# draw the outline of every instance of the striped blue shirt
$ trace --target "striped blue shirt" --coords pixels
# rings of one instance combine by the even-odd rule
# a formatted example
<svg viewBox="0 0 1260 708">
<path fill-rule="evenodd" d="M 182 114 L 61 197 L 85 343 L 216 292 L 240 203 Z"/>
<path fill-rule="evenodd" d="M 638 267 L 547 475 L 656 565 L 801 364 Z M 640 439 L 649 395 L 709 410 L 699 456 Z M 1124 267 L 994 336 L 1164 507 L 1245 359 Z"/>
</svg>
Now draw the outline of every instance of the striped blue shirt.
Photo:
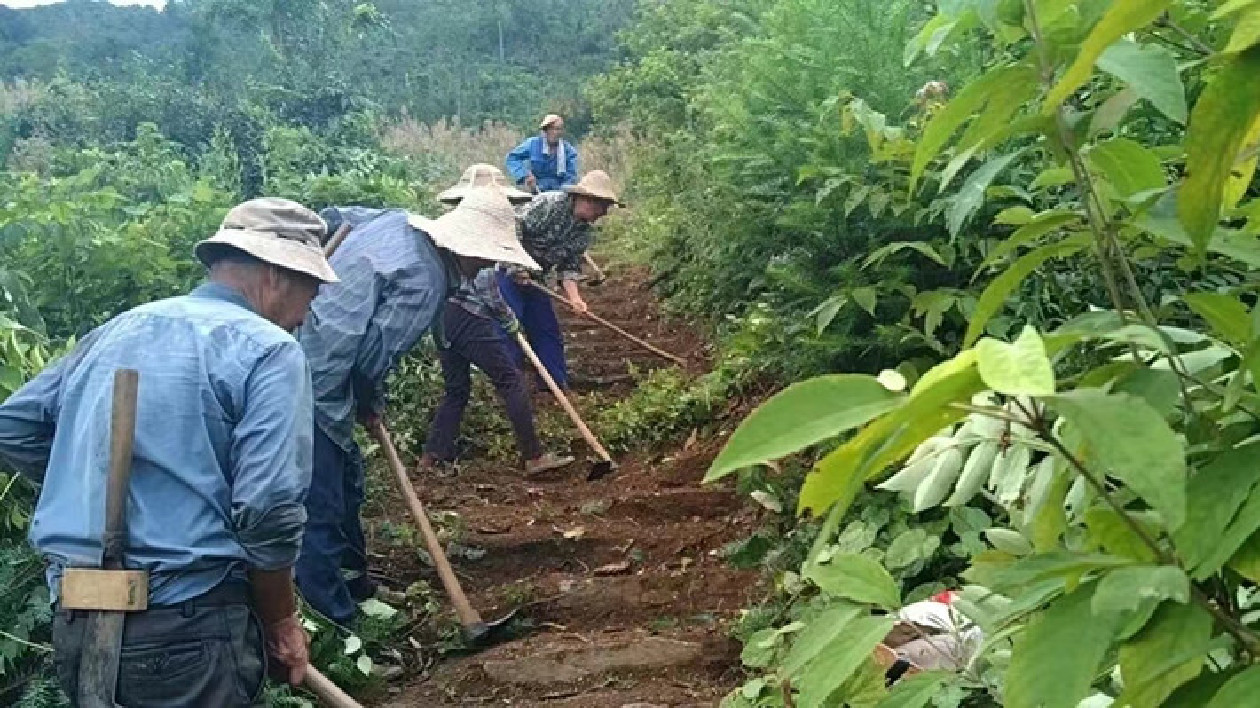
<svg viewBox="0 0 1260 708">
<path fill-rule="evenodd" d="M 381 413 L 385 403 L 385 383 L 390 372 L 435 321 L 445 300 L 460 280 L 457 272 L 426 234 L 409 226 L 404 210 L 383 210 L 354 207 L 321 211 L 330 224 L 349 223 L 353 229 L 329 260 L 341 282 L 323 285 L 297 335 L 311 364 L 316 424 L 338 446 L 348 451 L 352 446 L 354 425 L 361 412 Z"/>
<path fill-rule="evenodd" d="M 0 458 L 43 484 L 30 530 L 30 543 L 49 561 L 49 582 L 55 599 L 63 566 L 98 566 L 101 560 L 114 371 L 125 367 L 139 371 L 137 422 L 127 510 L 126 567 L 150 571 L 150 602 L 167 605 L 199 596 L 230 577 L 244 580 L 247 569 L 278 570 L 295 565 L 306 518 L 303 501 L 311 480 L 313 435 L 310 378 L 303 352 L 292 336 L 255 314 L 238 291 L 210 282 L 188 295 L 147 304 L 116 317 L 88 335 L 73 352 L 46 369 L 0 405 Z"/>
</svg>

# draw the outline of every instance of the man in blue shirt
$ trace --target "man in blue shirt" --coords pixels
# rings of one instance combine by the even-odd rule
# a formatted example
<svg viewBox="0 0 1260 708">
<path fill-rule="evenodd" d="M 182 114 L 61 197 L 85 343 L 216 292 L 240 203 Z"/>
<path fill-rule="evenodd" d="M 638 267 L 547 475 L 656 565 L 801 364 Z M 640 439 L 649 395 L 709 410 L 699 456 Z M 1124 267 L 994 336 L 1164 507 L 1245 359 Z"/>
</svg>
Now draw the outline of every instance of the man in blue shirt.
<svg viewBox="0 0 1260 708">
<path fill-rule="evenodd" d="M 567 141 L 563 140 L 564 122 L 560 116 L 552 114 L 545 117 L 540 125 L 540 134 L 527 139 L 507 155 L 506 164 L 508 172 L 516 183 L 530 193 L 556 191 L 577 183 L 579 171 L 577 150 Z"/>
<path fill-rule="evenodd" d="M 301 348 L 289 332 L 301 323 L 320 284 L 337 280 L 318 247 L 326 226 L 316 214 L 288 200 L 260 199 L 231 209 L 217 235 L 196 246 L 196 255 L 209 269 L 209 281 L 187 295 L 151 303 L 121 314 L 89 334 L 70 354 L 48 368 L 0 405 L 0 459 L 43 485 L 30 530 L 31 544 L 46 557 L 52 599 L 57 603 L 63 568 L 99 565 L 102 550 L 113 375 L 121 367 L 139 371 L 138 411 L 127 509 L 125 567 L 148 571 L 150 587 L 148 610 L 127 615 L 115 701 L 124 706 L 246 706 L 260 696 L 264 675 L 264 646 L 294 684 L 303 679 L 308 640 L 297 615 L 293 578 L 305 517 L 302 503 L 311 475 L 312 427 L 310 374 Z M 58 609 L 53 630 L 58 675 L 69 696 L 76 696 L 78 667 L 87 623 L 83 612 Z"/>
<path fill-rule="evenodd" d="M 309 519 L 296 575 L 303 597 L 313 608 L 339 625 L 348 626 L 354 621 L 356 604 L 371 596 L 376 589 L 367 576 L 366 545 L 359 514 L 364 499 L 362 458 L 353 437 L 356 420 L 372 428 L 384 410 L 386 381 L 390 372 L 431 326 L 442 305 L 465 278 L 501 260 L 531 269 L 538 267 L 517 241 L 514 210 L 500 189 L 484 187 L 472 189 L 456 209 L 433 221 L 398 210 L 379 210 L 356 207 L 327 209 L 323 213 L 331 228 L 346 223 L 353 228 L 329 260 L 341 282 L 323 288 L 298 336 L 311 365 L 315 402 L 315 459 L 311 488 L 306 504 Z"/>
</svg>

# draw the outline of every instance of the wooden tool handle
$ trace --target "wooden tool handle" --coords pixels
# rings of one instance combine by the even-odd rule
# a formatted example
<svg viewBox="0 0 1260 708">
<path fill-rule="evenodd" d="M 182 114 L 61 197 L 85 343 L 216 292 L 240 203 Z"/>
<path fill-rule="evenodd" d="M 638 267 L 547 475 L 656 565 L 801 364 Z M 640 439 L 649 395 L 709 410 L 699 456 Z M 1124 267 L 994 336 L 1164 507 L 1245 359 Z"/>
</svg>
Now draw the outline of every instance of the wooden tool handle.
<svg viewBox="0 0 1260 708">
<path fill-rule="evenodd" d="M 125 518 L 132 463 L 137 410 L 138 382 L 138 371 L 130 369 L 121 369 L 115 372 L 111 415 L 110 454 L 105 502 L 106 506 L 105 525 L 102 538 L 103 549 L 102 567 L 106 569 L 121 569 L 127 534 Z"/>
<path fill-rule="evenodd" d="M 538 372 L 588 444 L 605 462 L 612 462 L 611 457 L 581 418 L 576 410 L 539 359 L 522 333 L 516 332 L 517 341 Z"/>
<path fill-rule="evenodd" d="M 422 504 L 409 478 L 388 431 L 383 422 L 378 422 L 371 431 L 380 443 L 400 489 L 408 504 L 411 514 L 420 528 L 430 555 L 442 582 L 462 625 L 466 628 L 481 624 L 481 617 L 471 605 L 463 591 L 432 527 Z"/>
<path fill-rule="evenodd" d="M 319 698 L 320 702 L 332 708 L 364 708 L 361 704 L 347 694 L 334 683 L 311 665 L 305 668 L 303 683 L 305 687 Z"/>
<path fill-rule="evenodd" d="M 324 247 L 325 258 L 331 257 L 344 240 L 351 230 L 350 224 L 343 223 L 337 230 Z"/>
<path fill-rule="evenodd" d="M 639 338 L 607 320 L 588 310 L 583 315 L 651 352 L 685 367 L 687 361 L 680 357 L 665 351 Z M 551 298 L 563 303 L 567 306 L 572 307 L 568 300 L 549 288 L 530 281 L 531 285 L 548 294 Z"/>
<path fill-rule="evenodd" d="M 598 281 L 603 281 L 607 278 L 606 274 L 598 265 L 589 254 L 584 253 L 583 257 L 587 265 L 591 267 L 595 273 Z"/>
</svg>

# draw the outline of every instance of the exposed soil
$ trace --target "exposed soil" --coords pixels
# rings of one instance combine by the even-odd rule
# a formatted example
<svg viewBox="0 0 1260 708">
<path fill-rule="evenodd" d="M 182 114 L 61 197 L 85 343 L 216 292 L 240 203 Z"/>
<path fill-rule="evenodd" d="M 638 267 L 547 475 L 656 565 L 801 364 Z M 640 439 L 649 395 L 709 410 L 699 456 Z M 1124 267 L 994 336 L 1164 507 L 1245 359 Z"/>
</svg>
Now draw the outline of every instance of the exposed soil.
<svg viewBox="0 0 1260 708">
<path fill-rule="evenodd" d="M 443 659 L 393 684 L 386 705 L 397 707 L 495 704 L 520 706 L 585 707 L 711 706 L 739 682 L 738 645 L 726 637 L 729 623 L 757 594 L 757 574 L 730 569 L 719 556 L 719 548 L 752 532 L 758 513 L 729 491 L 699 487 L 699 481 L 721 442 L 694 438 L 673 449 L 619 459 L 619 472 L 600 481 L 586 482 L 585 447 L 574 446 L 580 460 L 550 481 L 526 481 L 510 463 L 481 461 L 465 466 L 453 480 L 411 477 L 431 516 L 448 511 L 458 513 L 458 545 L 479 551 L 451 559 L 474 606 L 490 620 L 521 604 L 525 630 L 517 639 L 476 653 Z M 690 374 L 702 373 L 708 364 L 708 346 L 690 325 L 661 315 L 640 270 L 612 267 L 606 284 L 584 289 L 591 309 L 636 335 L 688 359 Z M 563 312 L 578 410 L 593 404 L 591 393 L 606 401 L 626 394 L 634 384 L 630 372 L 669 364 L 602 327 Z M 429 582 L 444 607 L 449 607 L 436 576 L 410 544 L 378 540 L 371 545 L 375 565 L 386 584 L 400 591 L 419 578 Z M 393 511 L 367 522 L 372 529 L 411 526 L 403 503 L 396 496 L 373 506 Z"/>
</svg>

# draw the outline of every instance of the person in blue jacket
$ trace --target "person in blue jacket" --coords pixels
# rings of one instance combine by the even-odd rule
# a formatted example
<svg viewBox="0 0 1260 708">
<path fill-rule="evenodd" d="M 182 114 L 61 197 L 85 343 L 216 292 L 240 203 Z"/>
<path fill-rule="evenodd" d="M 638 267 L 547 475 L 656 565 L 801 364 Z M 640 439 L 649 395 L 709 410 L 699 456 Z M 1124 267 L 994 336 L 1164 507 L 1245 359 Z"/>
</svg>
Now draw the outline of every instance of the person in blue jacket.
<svg viewBox="0 0 1260 708">
<path fill-rule="evenodd" d="M 540 125 L 540 134 L 527 139 L 509 153 L 506 159 L 507 170 L 515 183 L 531 193 L 557 191 L 578 181 L 579 168 L 577 151 L 569 142 L 563 139 L 564 123 L 562 116 L 551 114 L 544 118 Z"/>
</svg>

